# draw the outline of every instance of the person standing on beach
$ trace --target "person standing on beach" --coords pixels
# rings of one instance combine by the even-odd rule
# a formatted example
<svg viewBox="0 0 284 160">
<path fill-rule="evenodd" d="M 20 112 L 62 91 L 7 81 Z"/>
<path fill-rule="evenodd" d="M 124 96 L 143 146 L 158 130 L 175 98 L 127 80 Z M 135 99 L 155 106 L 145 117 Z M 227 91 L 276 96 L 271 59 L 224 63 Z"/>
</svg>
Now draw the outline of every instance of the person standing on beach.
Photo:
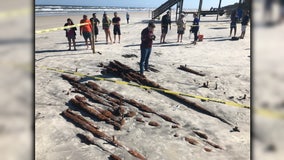
<svg viewBox="0 0 284 160">
<path fill-rule="evenodd" d="M 130 16 L 128 12 L 127 11 L 126 16 L 127 24 L 129 24 L 129 20 Z"/>
<path fill-rule="evenodd" d="M 186 20 L 184 19 L 185 15 L 183 14 L 182 13 L 177 21 L 177 31 L 178 35 L 177 42 L 182 42 L 183 35 L 186 28 Z"/>
<path fill-rule="evenodd" d="M 250 18 L 249 17 L 249 12 L 248 10 L 242 19 L 241 26 L 242 24 L 242 32 L 240 38 L 241 39 L 243 39 L 245 35 L 246 29 L 246 25 L 247 27 Z"/>
<path fill-rule="evenodd" d="M 238 18 L 236 14 L 236 10 L 233 10 L 230 17 L 231 21 L 230 26 L 230 36 L 228 37 L 231 37 L 233 29 L 234 29 L 234 38 L 236 36 L 237 24 L 236 25 Z"/>
<path fill-rule="evenodd" d="M 68 50 L 71 50 L 71 39 L 73 43 L 74 50 L 76 50 L 76 45 L 75 41 L 76 37 L 76 32 L 74 31 L 78 29 L 76 27 L 72 27 L 72 28 L 63 29 L 66 31 L 66 36 L 68 40 L 69 48 Z M 67 22 L 64 26 L 70 26 L 74 25 L 73 21 L 69 18 L 68 17 Z"/>
<path fill-rule="evenodd" d="M 105 12 L 103 15 L 102 22 L 102 26 L 106 36 L 106 44 L 108 44 L 108 39 L 110 39 L 111 44 L 112 42 L 112 37 L 111 39 L 110 29 L 109 29 L 111 24 L 111 20 L 110 19 Z"/>
<path fill-rule="evenodd" d="M 93 22 L 91 23 L 92 25 L 93 33 L 95 36 L 95 42 L 97 42 L 97 35 L 99 34 L 98 27 L 99 23 L 100 25 L 100 21 L 99 21 L 97 17 L 96 19 L 96 13 L 93 13 L 93 17 L 89 19 L 91 20 L 89 21 Z"/>
<path fill-rule="evenodd" d="M 117 42 L 116 41 L 116 35 L 118 35 L 118 43 L 120 43 L 120 37 L 121 33 L 120 28 L 120 19 L 121 21 L 120 17 L 117 16 L 117 12 L 114 12 L 114 16 L 112 20 L 113 27 L 114 41 L 113 43 Z"/>
<path fill-rule="evenodd" d="M 195 46 L 198 38 L 199 24 L 199 19 L 197 17 L 197 13 L 193 13 L 193 17 L 194 17 L 193 23 L 191 27 L 190 32 L 192 32 L 194 35 L 194 39 L 193 43 Z"/>
<path fill-rule="evenodd" d="M 82 35 L 82 33 L 85 40 L 85 43 L 87 47 L 87 49 L 89 48 L 88 43 L 88 38 L 90 42 L 90 46 L 92 44 L 92 40 L 91 36 L 92 32 L 92 28 L 90 20 L 87 17 L 87 15 L 83 15 L 83 19 L 79 22 L 82 24 L 83 23 L 88 23 L 82 26 L 80 26 L 80 35 Z"/>
<path fill-rule="evenodd" d="M 142 30 L 141 35 L 141 41 L 140 48 L 141 52 L 140 67 L 140 74 L 142 74 L 143 76 L 144 70 L 144 68 L 147 72 L 148 70 L 149 58 L 151 53 L 153 40 L 155 40 L 156 37 L 155 36 L 153 33 L 154 32 L 155 24 L 151 21 L 150 21 L 145 29 Z"/>
<path fill-rule="evenodd" d="M 171 28 L 171 22 L 170 13 L 168 10 L 167 12 L 163 17 L 162 15 L 161 26 L 161 31 L 162 33 L 160 39 L 160 43 L 166 43 L 165 41 L 166 35 L 168 31 L 168 27 L 170 24 L 170 30 Z"/>
</svg>

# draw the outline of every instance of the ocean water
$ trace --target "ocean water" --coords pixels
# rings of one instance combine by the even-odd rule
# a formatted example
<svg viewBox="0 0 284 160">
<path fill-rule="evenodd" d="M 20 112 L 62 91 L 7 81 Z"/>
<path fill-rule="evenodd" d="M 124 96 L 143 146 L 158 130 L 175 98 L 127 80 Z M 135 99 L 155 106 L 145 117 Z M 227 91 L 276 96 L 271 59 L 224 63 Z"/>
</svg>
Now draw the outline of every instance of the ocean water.
<svg viewBox="0 0 284 160">
<path fill-rule="evenodd" d="M 35 16 L 49 16 L 64 15 L 68 15 L 89 14 L 95 13 L 112 12 L 116 11 L 119 12 L 142 12 L 152 10 L 155 8 L 149 8 L 129 7 L 113 7 L 93 6 L 75 6 L 65 5 L 67 6 L 61 5 L 36 5 L 35 8 Z"/>
</svg>

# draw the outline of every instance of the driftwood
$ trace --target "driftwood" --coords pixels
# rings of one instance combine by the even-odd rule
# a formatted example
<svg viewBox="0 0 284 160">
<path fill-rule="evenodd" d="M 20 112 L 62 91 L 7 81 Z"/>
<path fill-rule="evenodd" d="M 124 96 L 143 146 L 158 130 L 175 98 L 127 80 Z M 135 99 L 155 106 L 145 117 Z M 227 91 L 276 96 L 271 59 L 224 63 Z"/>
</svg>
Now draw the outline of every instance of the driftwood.
<svg viewBox="0 0 284 160">
<path fill-rule="evenodd" d="M 136 112 L 134 111 L 130 111 L 126 113 L 125 116 L 126 117 L 132 117 L 136 115 Z"/>
<path fill-rule="evenodd" d="M 104 140 L 110 144 L 116 146 L 122 146 L 121 144 L 116 141 L 113 141 L 113 139 L 97 129 L 97 127 L 93 126 L 90 122 L 86 120 L 82 117 L 81 116 L 76 114 L 69 109 L 68 109 L 64 111 L 63 110 L 62 115 L 70 119 L 75 122 L 75 123 L 79 125 L 84 129 L 88 130 L 89 131 L 96 137 Z M 81 117 L 78 121 L 77 117 Z"/>
<path fill-rule="evenodd" d="M 76 77 L 67 75 L 66 74 L 62 74 L 61 77 L 66 80 L 70 82 L 78 82 L 81 78 Z"/>
<path fill-rule="evenodd" d="M 132 81 L 137 83 L 141 85 L 144 85 L 156 88 L 163 90 L 166 90 L 166 88 L 162 87 L 158 84 L 152 81 L 148 80 L 145 76 L 138 73 L 134 70 L 127 66 L 117 61 L 111 61 L 108 66 L 105 66 L 104 70 L 101 72 L 104 74 L 111 74 L 114 76 L 121 77 L 123 80 L 128 81 Z M 209 111 L 200 105 L 194 102 L 188 100 L 181 96 L 163 92 L 164 91 L 157 91 L 160 93 L 172 99 L 177 101 L 182 104 L 183 104 L 188 107 L 193 109 L 198 112 L 214 117 L 222 121 L 223 122 L 233 126 L 233 124 L 221 117 L 220 117 L 213 113 Z"/>
<path fill-rule="evenodd" d="M 132 99 L 128 100 L 129 99 L 125 99 L 126 102 L 138 108 L 139 110 L 150 113 L 156 113 L 156 112 L 147 106 L 143 104 L 139 103 L 136 101 Z"/>
<path fill-rule="evenodd" d="M 160 124 L 154 121 L 150 121 L 148 124 L 151 126 L 157 126 L 155 127 L 160 126 Z"/>
<path fill-rule="evenodd" d="M 193 130 L 194 133 L 200 137 L 206 139 L 208 139 L 208 136 L 204 133 L 199 131 Z"/>
<path fill-rule="evenodd" d="M 123 96 L 116 92 L 109 92 L 105 89 L 100 87 L 100 86 L 93 82 L 89 82 L 85 85 L 78 83 L 80 82 L 74 81 L 74 78 L 65 75 L 64 77 L 66 77 L 64 79 L 70 80 L 69 83 L 75 87 L 79 93 L 80 93 L 91 99 L 92 101 L 111 107 L 116 109 L 114 110 L 119 112 L 113 112 L 113 114 L 120 116 L 124 115 L 124 113 L 118 113 L 122 111 L 117 110 L 117 108 L 121 109 L 121 108 L 117 106 L 120 105 L 124 103 L 125 102 L 137 108 L 141 111 L 155 114 L 163 119 L 167 121 L 176 124 L 180 124 L 171 118 L 170 117 L 163 114 L 159 114 L 149 107 L 136 101 L 132 99 L 127 99 L 123 97 Z M 156 84 L 149 81 L 152 85 L 158 86 L 160 86 Z M 111 98 L 106 98 L 106 95 L 113 97 Z M 118 64 L 117 66 L 123 66 L 122 64 Z M 141 77 L 139 74 L 136 76 Z M 128 70 L 132 71 L 132 68 Z M 105 95 L 102 94 L 107 94 Z"/>
<path fill-rule="evenodd" d="M 147 114 L 143 112 L 139 112 L 143 117 L 147 118 L 151 118 L 150 115 Z"/>
<path fill-rule="evenodd" d="M 197 145 L 198 143 L 198 141 L 190 137 L 185 137 L 185 140 L 189 143 L 193 145 Z"/>
<path fill-rule="evenodd" d="M 107 106 L 111 107 L 114 105 L 107 103 L 109 102 L 107 102 L 102 98 L 95 94 L 93 92 L 90 88 L 84 85 L 77 82 L 78 83 L 70 82 L 71 83 L 74 88 L 75 86 L 76 91 L 84 95 L 93 101 L 104 105 Z"/>
<path fill-rule="evenodd" d="M 138 117 L 137 116 L 136 121 L 144 123 L 145 122 L 142 118 Z"/>
<path fill-rule="evenodd" d="M 123 54 L 125 55 L 121 55 L 125 58 L 130 58 L 134 57 L 138 58 L 138 56 L 134 54 Z"/>
<path fill-rule="evenodd" d="M 215 144 L 215 143 L 208 140 L 205 140 L 203 141 L 214 147 L 220 149 L 224 149 L 222 147 L 217 144 Z"/>
<path fill-rule="evenodd" d="M 113 125 L 115 129 L 119 130 L 121 129 L 121 125 L 118 123 L 103 115 L 103 114 L 96 110 L 90 107 L 85 103 L 83 101 L 79 101 L 81 98 L 82 97 L 78 98 L 79 96 L 76 97 L 79 99 L 73 99 L 73 97 L 70 101 L 71 103 L 77 107 L 78 107 L 84 110 L 91 115 L 97 118 L 98 120 L 103 121 L 104 121 L 109 124 Z"/>
<path fill-rule="evenodd" d="M 111 152 L 103 147 L 103 146 L 96 142 L 95 141 L 95 140 L 88 136 L 87 135 L 78 133 L 77 136 L 78 137 L 80 138 L 81 142 L 88 144 L 88 145 L 91 144 L 95 145 L 104 151 L 110 154 L 110 159 L 117 160 L 121 160 L 121 158 L 119 156 L 115 155 Z"/>
<path fill-rule="evenodd" d="M 111 154 L 109 158 L 111 160 L 123 160 L 121 158 L 113 154 Z"/>
<path fill-rule="evenodd" d="M 131 149 L 127 151 L 135 157 L 139 158 L 141 160 L 146 160 L 146 158 L 136 151 L 132 149 Z"/>
<path fill-rule="evenodd" d="M 86 120 L 82 117 L 82 119 L 84 119 L 84 121 L 80 120 L 77 120 L 76 117 L 80 115 L 78 115 L 74 113 L 69 109 L 68 109 L 64 111 L 63 110 L 62 115 L 70 119 L 74 122 L 79 125 L 84 129 L 88 130 L 89 131 L 96 137 L 106 141 L 107 142 L 112 145 L 116 147 L 121 147 L 125 149 L 132 155 L 142 160 L 146 160 L 146 158 L 136 151 L 125 146 L 120 143 L 114 138 L 107 135 L 105 133 L 98 130 Z"/>
<path fill-rule="evenodd" d="M 172 125 L 172 128 L 179 128 L 179 126 L 177 125 Z"/>
<path fill-rule="evenodd" d="M 185 66 L 181 65 L 178 67 L 178 69 L 188 72 L 201 76 L 205 76 L 205 74 L 203 73 L 198 72 L 191 69 Z"/>
<path fill-rule="evenodd" d="M 207 147 L 204 147 L 204 150 L 207 152 L 211 152 L 213 150 Z"/>
<path fill-rule="evenodd" d="M 165 115 L 161 114 L 158 115 L 165 120 L 173 123 L 178 125 L 180 124 L 171 118 Z"/>
</svg>

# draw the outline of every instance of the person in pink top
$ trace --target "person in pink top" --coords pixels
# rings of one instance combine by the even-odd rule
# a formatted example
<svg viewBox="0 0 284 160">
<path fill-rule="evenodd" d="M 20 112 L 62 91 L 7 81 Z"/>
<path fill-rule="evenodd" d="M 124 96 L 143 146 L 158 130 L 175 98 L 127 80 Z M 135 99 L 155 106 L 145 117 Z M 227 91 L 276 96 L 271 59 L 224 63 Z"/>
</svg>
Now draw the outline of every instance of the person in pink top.
<svg viewBox="0 0 284 160">
<path fill-rule="evenodd" d="M 87 15 L 83 15 L 83 19 L 79 22 L 82 23 L 89 23 L 81 26 L 80 27 L 80 35 L 82 35 L 82 33 L 85 40 L 86 46 L 87 44 L 87 49 L 89 48 L 88 43 L 88 38 L 90 42 L 90 46 L 92 44 L 92 40 L 91 36 L 92 32 L 92 26 L 90 21 L 87 17 Z"/>
</svg>

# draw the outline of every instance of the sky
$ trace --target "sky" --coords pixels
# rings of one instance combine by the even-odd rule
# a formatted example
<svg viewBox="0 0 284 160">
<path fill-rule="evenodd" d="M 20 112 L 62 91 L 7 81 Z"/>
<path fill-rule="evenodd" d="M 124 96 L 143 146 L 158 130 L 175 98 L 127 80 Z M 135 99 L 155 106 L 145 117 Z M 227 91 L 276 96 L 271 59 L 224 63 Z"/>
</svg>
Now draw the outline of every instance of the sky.
<svg viewBox="0 0 284 160">
<path fill-rule="evenodd" d="M 108 6 L 127 7 L 151 7 L 155 8 L 160 6 L 162 4 L 168 0 L 35 0 L 35 4 L 38 5 L 70 5 L 91 6 Z M 212 7 L 217 8 L 219 3 L 219 0 L 203 0 L 203 9 L 208 9 Z M 184 8 L 194 9 L 198 8 L 199 2 L 199 0 L 184 0 Z M 222 0 L 222 6 L 230 5 L 231 4 L 238 3 L 239 0 Z"/>
</svg>

